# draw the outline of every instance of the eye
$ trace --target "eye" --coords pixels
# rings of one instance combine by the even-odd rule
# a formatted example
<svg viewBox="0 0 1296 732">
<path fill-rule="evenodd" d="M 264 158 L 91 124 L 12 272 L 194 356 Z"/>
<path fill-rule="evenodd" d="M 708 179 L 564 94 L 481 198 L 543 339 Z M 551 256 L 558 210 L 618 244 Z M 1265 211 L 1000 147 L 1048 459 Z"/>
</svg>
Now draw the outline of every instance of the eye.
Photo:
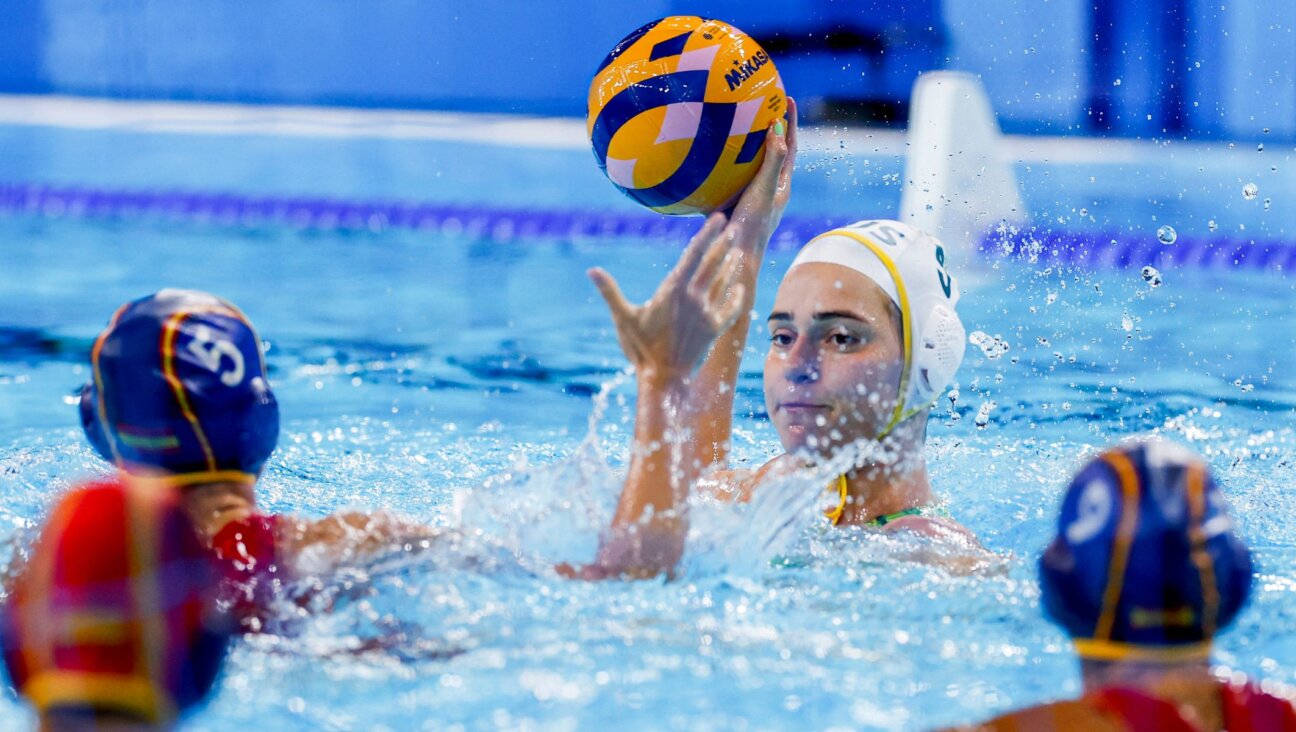
<svg viewBox="0 0 1296 732">
<path fill-rule="evenodd" d="M 795 341 L 795 336 L 790 332 L 786 330 L 776 330 L 771 334 L 770 341 L 773 346 L 780 347 L 786 347 L 791 345 Z"/>
<path fill-rule="evenodd" d="M 858 345 L 862 343 L 862 339 L 856 335 L 843 331 L 834 331 L 829 334 L 828 338 L 830 343 L 840 349 L 844 349 Z"/>
</svg>

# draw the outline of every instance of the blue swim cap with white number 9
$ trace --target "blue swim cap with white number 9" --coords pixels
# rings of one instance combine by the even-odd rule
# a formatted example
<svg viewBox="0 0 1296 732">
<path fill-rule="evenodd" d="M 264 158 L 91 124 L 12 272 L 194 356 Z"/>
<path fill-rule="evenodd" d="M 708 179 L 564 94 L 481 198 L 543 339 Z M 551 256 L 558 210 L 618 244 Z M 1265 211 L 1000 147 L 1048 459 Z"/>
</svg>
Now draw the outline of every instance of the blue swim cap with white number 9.
<svg viewBox="0 0 1296 732">
<path fill-rule="evenodd" d="M 1184 447 L 1157 438 L 1126 443 L 1101 453 L 1077 472 L 1064 496 L 1056 536 L 1039 562 L 1042 601 L 1046 613 L 1072 637 L 1078 656 L 1095 660 L 1153 660 L 1198 659 L 1208 657 L 1214 635 L 1232 622 L 1248 598 L 1253 577 L 1249 550 L 1237 535 L 1224 497 L 1203 460 Z"/>
<path fill-rule="evenodd" d="M 231 303 L 205 292 L 169 289 L 123 305 L 96 340 L 91 355 L 92 381 L 82 388 L 80 407 L 82 425 L 92 446 L 105 459 L 129 472 L 185 475 L 185 482 L 254 481 L 276 446 L 279 430 L 278 406 L 270 387 L 260 340 L 248 319 Z"/>
</svg>

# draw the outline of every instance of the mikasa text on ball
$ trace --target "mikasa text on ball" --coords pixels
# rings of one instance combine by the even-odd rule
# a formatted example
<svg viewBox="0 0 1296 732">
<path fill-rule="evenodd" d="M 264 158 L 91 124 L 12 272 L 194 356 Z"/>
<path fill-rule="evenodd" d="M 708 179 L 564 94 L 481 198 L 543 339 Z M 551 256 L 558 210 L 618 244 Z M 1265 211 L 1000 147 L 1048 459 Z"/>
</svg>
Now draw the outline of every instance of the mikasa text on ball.
<svg viewBox="0 0 1296 732">
<path fill-rule="evenodd" d="M 597 160 L 610 180 L 627 195 L 648 208 L 666 214 L 706 213 L 730 206 L 754 176 L 764 158 L 763 144 L 769 124 L 785 114 L 786 100 L 782 82 L 769 56 L 751 38 L 727 23 L 691 16 L 674 16 L 644 25 L 617 44 L 596 72 L 589 94 L 587 128 Z"/>
</svg>

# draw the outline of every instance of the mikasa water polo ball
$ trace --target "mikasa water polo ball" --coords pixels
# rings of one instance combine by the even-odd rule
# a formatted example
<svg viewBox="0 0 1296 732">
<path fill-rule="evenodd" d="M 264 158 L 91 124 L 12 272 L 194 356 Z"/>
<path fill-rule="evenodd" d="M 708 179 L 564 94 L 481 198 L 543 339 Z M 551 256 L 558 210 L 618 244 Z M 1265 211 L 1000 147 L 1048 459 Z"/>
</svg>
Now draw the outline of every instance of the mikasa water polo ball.
<svg viewBox="0 0 1296 732">
<path fill-rule="evenodd" d="M 705 213 L 729 207 L 754 176 L 764 157 L 763 143 L 770 124 L 785 113 L 786 99 L 782 82 L 768 54 L 747 35 L 727 23 L 693 16 L 673 16 L 645 25 L 627 36 L 609 53 L 595 74 L 589 93 L 587 128 L 598 163 L 612 182 L 629 197 L 655 211 L 667 214 Z"/>
</svg>

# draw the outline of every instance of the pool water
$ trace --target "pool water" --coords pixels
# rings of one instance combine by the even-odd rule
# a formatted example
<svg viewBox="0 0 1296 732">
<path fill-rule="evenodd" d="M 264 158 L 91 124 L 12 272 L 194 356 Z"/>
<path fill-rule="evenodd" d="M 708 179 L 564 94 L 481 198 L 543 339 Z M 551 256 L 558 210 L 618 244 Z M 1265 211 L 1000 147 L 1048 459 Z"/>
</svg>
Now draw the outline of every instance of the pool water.
<svg viewBox="0 0 1296 732">
<path fill-rule="evenodd" d="M 952 513 L 1003 559 L 984 571 L 961 577 L 907 559 L 915 547 L 907 541 L 857 531 L 827 531 L 815 514 L 819 483 L 784 486 L 739 509 L 696 505 L 683 577 L 675 582 L 583 583 L 559 579 L 555 562 L 588 560 L 608 522 L 626 459 L 635 396 L 602 303 L 583 272 L 602 265 L 619 278 L 630 299 L 644 299 L 670 267 L 683 243 L 638 238 L 497 239 L 429 231 L 243 227 L 130 217 L 103 219 L 14 214 L 0 219 L 0 542 L 9 554 L 30 537 L 54 495 L 104 467 L 89 451 L 77 425 L 74 393 L 86 379 L 89 344 L 118 304 L 164 287 L 204 288 L 237 302 L 269 343 L 268 362 L 282 409 L 281 444 L 258 491 L 265 509 L 319 517 L 339 508 L 385 509 L 446 529 L 444 541 L 313 580 L 305 605 L 282 605 L 272 632 L 241 640 L 207 709 L 184 729 L 924 729 L 1076 694 L 1080 678 L 1063 634 L 1041 617 L 1033 562 L 1049 538 L 1065 478 L 1097 448 L 1129 435 L 1157 431 L 1207 455 L 1256 554 L 1257 581 L 1251 604 L 1219 642 L 1216 660 L 1233 668 L 1296 684 L 1296 280 L 1289 274 L 1132 261 L 1132 268 L 1078 270 L 1048 256 L 964 253 L 960 314 L 979 344 L 932 415 L 928 453 L 934 485 Z M 259 167 L 199 166 L 182 138 L 0 128 L 21 181 L 112 183 L 112 164 L 123 163 L 119 185 L 303 190 L 317 173 L 328 195 L 361 195 L 371 180 L 336 180 L 328 161 L 385 160 L 375 194 L 410 197 L 419 191 L 407 154 L 431 148 L 337 142 L 314 168 L 255 175 Z M 1202 232 L 1207 217 L 1235 229 L 1241 218 L 1268 237 L 1290 239 L 1292 211 L 1242 209 L 1234 168 L 1195 188 L 1191 205 L 1172 195 L 1119 210 L 1076 210 L 1135 194 L 1109 166 L 1103 193 L 1080 164 L 1021 172 L 1035 183 L 1027 196 L 1052 198 L 1049 222 L 1076 230 L 1147 230 L 1169 221 Z M 831 145 L 807 159 L 800 212 L 821 212 L 852 197 L 851 214 L 886 216 L 897 192 L 887 157 L 853 179 Z M 779 451 L 764 412 L 760 378 L 765 333 L 758 323 L 739 384 L 734 461 L 755 466 Z M 304 161 L 321 146 L 258 140 L 223 141 L 250 159 L 265 152 Z M 765 260 L 756 308 L 763 317 L 792 254 L 776 250 Z M 536 193 L 501 183 L 501 196 L 543 208 L 567 199 L 557 184 Z M 0 698 L 0 731 L 28 729 L 32 717 L 13 697 Z M 572 181 L 577 200 L 602 206 L 606 183 L 590 176 Z M 1157 158 L 1142 181 L 1167 186 L 1177 162 Z M 463 148 L 431 164 L 450 173 L 472 170 Z M 1158 264 L 1161 286 L 1144 281 L 1140 264 Z M 584 152 L 558 171 L 593 169 Z M 452 197 L 454 186 L 428 187 L 429 197 Z M 128 151 L 144 151 L 141 167 L 129 168 Z M 1285 191 L 1290 175 L 1264 184 Z"/>
<path fill-rule="evenodd" d="M 1296 643 L 1287 631 L 1296 612 L 1292 483 L 1296 480 L 1294 282 L 1286 276 L 1192 270 L 1169 272 L 1155 289 L 1134 270 L 1088 273 L 991 255 L 964 277 L 963 317 L 969 329 L 1006 342 L 1006 353 L 970 346 L 954 402 L 944 399 L 932 422 L 929 457 L 934 483 L 952 512 L 1005 559 L 991 572 L 961 578 L 905 560 L 905 542 L 852 532 L 828 532 L 804 509 L 792 534 L 752 541 L 786 507 L 759 505 L 734 514 L 699 506 L 686 575 L 681 581 L 589 584 L 558 579 L 551 565 L 590 557 L 616 498 L 634 397 L 603 308 L 581 273 L 595 262 L 610 267 L 634 299 L 646 296 L 679 251 L 671 244 L 615 241 L 497 243 L 396 232 L 346 235 L 13 218 L 0 221 L 7 257 L 0 373 L 2 532 L 8 537 L 38 521 L 50 498 L 77 478 L 103 471 L 78 434 L 72 393 L 85 380 L 87 344 L 119 302 L 165 285 L 209 289 L 240 303 L 269 343 L 272 378 L 283 408 L 283 437 L 260 491 L 267 509 L 317 516 L 343 507 L 384 508 L 460 532 L 428 551 L 388 557 L 323 580 L 331 609 L 285 611 L 280 633 L 249 638 L 236 646 L 217 697 L 186 729 L 475 729 L 639 727 L 691 729 L 863 728 L 918 729 L 978 718 L 1009 708 L 1075 693 L 1079 682 L 1066 640 L 1040 616 L 1033 561 L 1049 536 L 1064 477 L 1096 446 L 1154 429 L 1205 452 L 1226 488 L 1260 568 L 1254 601 L 1220 643 L 1219 662 L 1296 683 Z M 759 376 L 763 343 L 758 329 L 739 388 L 736 459 L 756 464 L 774 454 L 778 441 L 764 417 Z M 758 310 L 766 312 L 788 256 L 773 254 L 762 274 Z M 0 699 L 0 729 L 25 729 L 25 712 Z M 976 416 L 993 401 L 983 428 Z"/>
</svg>

